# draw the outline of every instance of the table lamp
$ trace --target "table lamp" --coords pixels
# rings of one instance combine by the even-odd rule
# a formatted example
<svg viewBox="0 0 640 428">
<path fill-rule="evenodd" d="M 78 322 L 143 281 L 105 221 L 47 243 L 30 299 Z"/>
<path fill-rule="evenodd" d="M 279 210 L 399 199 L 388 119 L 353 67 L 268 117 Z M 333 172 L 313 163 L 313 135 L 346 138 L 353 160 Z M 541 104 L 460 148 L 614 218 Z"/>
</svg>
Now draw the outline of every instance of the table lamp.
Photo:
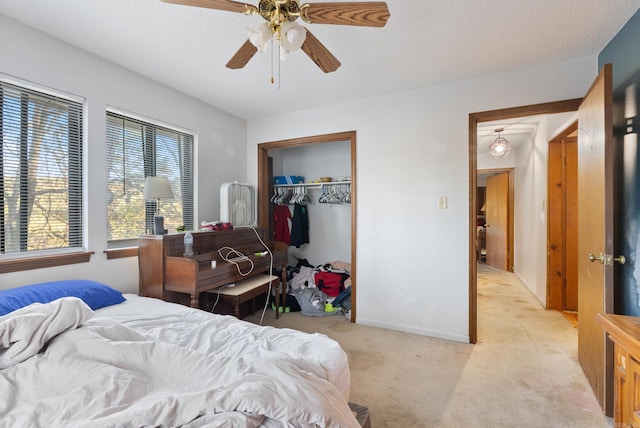
<svg viewBox="0 0 640 428">
<path fill-rule="evenodd" d="M 164 234 L 164 219 L 160 211 L 159 203 L 161 198 L 168 199 L 173 199 L 174 197 L 168 178 L 165 176 L 148 176 L 145 181 L 144 192 L 144 197 L 145 201 L 156 200 L 156 210 L 154 214 L 154 234 L 159 235 Z"/>
</svg>

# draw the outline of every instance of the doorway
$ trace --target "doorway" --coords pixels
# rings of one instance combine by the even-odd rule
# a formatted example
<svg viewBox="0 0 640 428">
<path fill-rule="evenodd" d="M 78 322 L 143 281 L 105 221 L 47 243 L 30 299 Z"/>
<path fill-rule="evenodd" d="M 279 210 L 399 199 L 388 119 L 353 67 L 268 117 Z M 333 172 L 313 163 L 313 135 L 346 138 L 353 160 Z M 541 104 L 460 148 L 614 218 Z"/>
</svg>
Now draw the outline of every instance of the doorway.
<svg viewBox="0 0 640 428">
<path fill-rule="evenodd" d="M 578 123 L 576 120 L 549 141 L 548 148 L 547 199 L 548 203 L 547 244 L 547 276 L 548 280 L 547 295 L 547 308 L 564 312 L 567 318 L 577 323 L 578 299 L 578 202 L 577 197 L 578 178 L 577 157 L 578 143 L 577 139 Z"/>
<path fill-rule="evenodd" d="M 356 131 L 345 132 L 289 139 L 258 144 L 258 223 L 260 227 L 264 227 L 268 235 L 272 237 L 270 207 L 270 196 L 272 188 L 272 175 L 270 165 L 269 150 L 296 148 L 321 144 L 348 141 L 350 145 L 351 177 L 351 266 L 351 322 L 355 322 L 357 313 L 356 239 L 357 178 L 356 173 Z"/>
<path fill-rule="evenodd" d="M 484 262 L 489 266 L 506 271 L 513 272 L 514 220 L 514 168 L 486 170 L 480 171 L 478 175 L 484 178 L 484 200 L 483 204 L 484 226 L 480 231 L 484 236 Z"/>
<path fill-rule="evenodd" d="M 470 182 L 469 189 L 469 206 L 474 208 L 477 204 L 477 171 L 478 123 L 529 116 L 570 112 L 577 111 L 582 99 L 569 100 L 495 110 L 469 114 L 469 178 Z M 475 210 L 469 210 L 469 333 L 470 343 L 477 343 L 477 329 L 477 253 L 476 249 L 477 241 L 477 219 Z"/>
</svg>

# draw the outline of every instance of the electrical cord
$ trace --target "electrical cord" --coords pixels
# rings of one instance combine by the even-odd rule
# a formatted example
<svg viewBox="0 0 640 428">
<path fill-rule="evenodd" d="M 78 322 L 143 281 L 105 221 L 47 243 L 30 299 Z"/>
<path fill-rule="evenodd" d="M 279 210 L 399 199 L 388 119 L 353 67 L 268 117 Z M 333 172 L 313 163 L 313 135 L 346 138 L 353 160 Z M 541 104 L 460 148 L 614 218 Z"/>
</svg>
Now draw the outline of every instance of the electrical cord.
<svg viewBox="0 0 640 428">
<path fill-rule="evenodd" d="M 256 229 L 252 226 L 246 226 L 253 230 L 256 236 L 268 253 L 270 258 L 270 263 L 268 272 L 270 277 L 268 290 L 267 297 L 265 304 L 263 308 L 260 320 L 259 325 L 262 325 L 265 314 L 271 297 L 273 277 L 273 255 L 271 251 L 267 245 L 260 236 Z M 274 310 L 278 311 L 281 309 L 277 306 Z M 282 302 L 283 308 L 286 302 Z M 276 293 L 278 292 L 276 289 Z"/>
<path fill-rule="evenodd" d="M 252 260 L 247 256 L 231 247 L 226 246 L 221 248 L 217 251 L 222 260 L 234 264 L 238 272 L 242 276 L 246 276 L 253 272 L 255 266 Z M 259 325 L 262 325 L 271 295 L 273 278 L 273 254 L 266 243 L 263 240 L 254 226 L 246 226 L 254 231 L 254 233 L 269 255 L 270 259 L 269 270 L 268 272 L 270 277 L 267 298 L 261 314 Z M 250 263 L 250 269 L 246 272 L 242 272 L 240 265 L 240 263 L 247 261 Z M 220 295 L 218 291 L 216 300 L 213 305 L 211 311 L 212 313 L 218 302 Z M 283 302 L 283 308 L 285 303 Z M 278 311 L 280 308 L 276 308 Z"/>
<path fill-rule="evenodd" d="M 220 292 L 218 288 L 216 294 L 217 295 L 216 299 L 211 309 L 211 313 L 214 313 L 215 308 L 219 300 L 220 294 Z"/>
<path fill-rule="evenodd" d="M 226 246 L 222 247 L 218 250 L 218 253 L 223 260 L 231 263 L 235 265 L 238 272 L 241 276 L 246 276 L 253 272 L 254 267 L 254 263 L 250 258 L 238 251 L 230 247 Z M 250 269 L 246 272 L 242 272 L 239 262 L 246 261 L 250 262 Z M 225 255 L 222 251 L 226 251 Z"/>
</svg>

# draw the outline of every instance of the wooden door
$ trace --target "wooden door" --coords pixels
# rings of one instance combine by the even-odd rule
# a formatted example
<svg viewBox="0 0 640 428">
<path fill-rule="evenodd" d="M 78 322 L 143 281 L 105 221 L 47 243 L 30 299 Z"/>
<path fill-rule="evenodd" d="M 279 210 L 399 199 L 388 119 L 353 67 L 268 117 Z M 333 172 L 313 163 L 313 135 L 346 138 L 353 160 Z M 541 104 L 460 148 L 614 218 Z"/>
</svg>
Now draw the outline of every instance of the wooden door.
<svg viewBox="0 0 640 428">
<path fill-rule="evenodd" d="M 509 172 L 504 172 L 487 177 L 486 182 L 486 200 L 485 204 L 486 212 L 486 263 L 493 267 L 504 270 L 509 270 L 508 260 L 509 224 Z"/>
<path fill-rule="evenodd" d="M 612 370 L 613 353 L 612 346 L 607 343 L 605 332 L 596 322 L 596 313 L 613 313 L 613 266 L 606 262 L 606 255 L 611 255 L 613 250 L 613 211 L 612 149 L 613 139 L 612 116 L 612 93 L 611 64 L 603 68 L 579 107 L 578 154 L 578 277 L 579 286 L 578 297 L 579 318 L 578 329 L 578 358 L 585 374 L 602 408 L 610 415 L 613 408 L 613 387 Z M 604 255 L 602 260 L 590 260 L 590 254 L 597 256 Z"/>
<path fill-rule="evenodd" d="M 577 208 L 577 130 L 578 126 L 577 121 L 564 129 L 558 137 L 551 140 L 548 146 L 548 187 L 547 191 L 548 209 L 547 213 L 548 223 L 547 261 L 548 283 L 547 308 L 563 311 L 578 311 L 577 248 L 578 240 Z"/>
</svg>

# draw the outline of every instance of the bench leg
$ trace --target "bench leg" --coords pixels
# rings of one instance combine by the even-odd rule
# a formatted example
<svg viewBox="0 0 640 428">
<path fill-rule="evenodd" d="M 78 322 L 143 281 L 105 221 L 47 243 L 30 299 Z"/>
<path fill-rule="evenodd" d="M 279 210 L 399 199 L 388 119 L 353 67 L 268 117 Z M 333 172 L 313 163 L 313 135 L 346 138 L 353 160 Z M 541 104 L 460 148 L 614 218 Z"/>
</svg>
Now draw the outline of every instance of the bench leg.
<svg viewBox="0 0 640 428">
<path fill-rule="evenodd" d="M 240 319 L 240 314 L 239 305 L 240 307 L 239 297 L 237 297 L 234 306 L 234 313 L 236 317 L 236 318 Z"/>
<path fill-rule="evenodd" d="M 199 295 L 190 295 L 190 307 L 195 308 L 199 308 Z"/>
<path fill-rule="evenodd" d="M 280 309 L 280 292 L 279 294 L 277 287 L 280 285 L 276 283 L 279 281 L 274 281 L 275 284 L 276 282 L 275 297 L 276 319 L 279 319 Z M 267 297 L 270 298 L 270 296 Z"/>
</svg>

